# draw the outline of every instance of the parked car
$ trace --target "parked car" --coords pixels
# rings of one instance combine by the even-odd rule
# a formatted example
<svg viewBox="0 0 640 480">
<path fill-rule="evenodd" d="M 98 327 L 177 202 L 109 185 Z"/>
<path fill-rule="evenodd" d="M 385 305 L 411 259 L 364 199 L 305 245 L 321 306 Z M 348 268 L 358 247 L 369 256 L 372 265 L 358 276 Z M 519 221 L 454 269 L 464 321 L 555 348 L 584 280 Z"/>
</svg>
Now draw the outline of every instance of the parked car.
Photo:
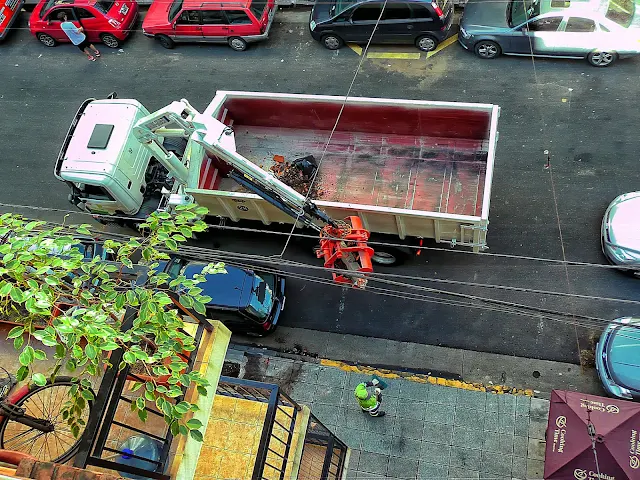
<svg viewBox="0 0 640 480">
<path fill-rule="evenodd" d="M 614 396 L 625 399 L 640 399 L 640 318 L 632 317 L 622 317 L 608 325 L 602 333 L 596 348 L 595 365 L 606 392 Z"/>
<path fill-rule="evenodd" d="M 640 191 L 621 195 L 614 199 L 607 209 L 603 218 L 601 229 L 601 243 L 604 254 L 611 263 L 629 268 L 628 272 L 640 278 Z"/>
<path fill-rule="evenodd" d="M 221 321 L 235 333 L 241 333 L 256 336 L 263 336 L 271 333 L 275 330 L 280 314 L 284 309 L 286 299 L 285 294 L 285 279 L 281 276 L 263 272 L 244 269 L 226 265 L 227 274 L 211 274 L 206 276 L 206 282 L 199 283 L 198 287 L 203 289 L 202 294 L 213 298 L 205 306 L 207 310 L 207 317 Z M 208 263 L 193 261 L 176 256 L 172 256 L 171 260 L 160 262 L 156 270 L 169 274 L 170 278 L 175 278 L 181 275 L 191 278 L 196 274 L 200 274 Z"/>
<path fill-rule="evenodd" d="M 13 24 L 18 18 L 24 4 L 24 0 L 0 0 L 0 42 L 5 39 Z"/>
<path fill-rule="evenodd" d="M 29 26 L 31 33 L 37 37 L 45 46 L 52 47 L 60 43 L 70 43 L 69 39 L 60 27 L 61 23 L 59 16 L 63 13 L 77 26 L 83 28 L 88 40 L 93 43 L 100 42 L 111 48 L 118 48 L 131 32 L 134 26 L 138 13 L 138 4 L 133 0 L 42 0 L 36 7 L 30 17 Z"/>
<path fill-rule="evenodd" d="M 453 2 L 449 0 L 440 0 L 428 1 L 422 0 L 388 1 L 380 17 L 384 2 L 377 0 L 351 1 L 346 0 L 316 0 L 310 16 L 310 31 L 313 38 L 331 50 L 339 49 L 346 42 L 366 44 L 378 22 L 377 28 L 372 38 L 372 43 L 403 44 L 414 44 L 423 51 L 433 51 L 449 34 L 453 18 Z"/>
<path fill-rule="evenodd" d="M 194 42 L 225 43 L 238 52 L 245 50 L 250 43 L 267 39 L 275 16 L 275 0 L 231 0 L 227 2 L 205 2 L 193 0 L 173 0 L 173 2 L 162 0 L 154 0 L 142 24 L 144 34 L 157 39 L 164 48 L 173 48 L 176 42 Z"/>
<path fill-rule="evenodd" d="M 592 66 L 603 67 L 611 65 L 616 59 L 640 54 L 640 33 L 635 29 L 626 28 L 631 22 L 630 18 L 622 17 L 619 11 L 610 9 L 602 14 L 588 2 L 562 2 L 571 6 L 561 9 L 559 2 L 534 0 L 468 0 L 460 23 L 459 44 L 484 59 L 493 59 L 501 54 L 514 55 L 586 59 Z"/>
</svg>

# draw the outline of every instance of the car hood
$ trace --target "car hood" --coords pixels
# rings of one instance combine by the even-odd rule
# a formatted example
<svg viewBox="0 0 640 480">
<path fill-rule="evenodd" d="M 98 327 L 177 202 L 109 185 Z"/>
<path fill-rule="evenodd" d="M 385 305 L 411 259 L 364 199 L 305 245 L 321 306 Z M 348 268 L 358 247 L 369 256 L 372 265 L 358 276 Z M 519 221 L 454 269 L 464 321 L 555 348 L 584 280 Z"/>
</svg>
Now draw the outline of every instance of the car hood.
<svg viewBox="0 0 640 480">
<path fill-rule="evenodd" d="M 628 326 L 624 326 L 616 330 L 610 342 L 607 356 L 610 372 L 617 384 L 638 391 L 640 391 L 640 328 L 636 328 Z"/>
<path fill-rule="evenodd" d="M 168 14 L 173 2 L 169 1 L 155 0 L 151 5 L 144 18 L 142 26 L 147 29 L 158 26 L 165 26 L 169 25 Z"/>
<path fill-rule="evenodd" d="M 469 0 L 465 5 L 461 25 L 469 32 L 481 31 L 506 28 L 510 28 L 507 21 L 507 8 L 510 1 L 480 0 Z"/>
<path fill-rule="evenodd" d="M 625 249 L 637 252 L 640 258 L 640 192 L 634 192 L 634 194 L 628 194 L 614 201 L 610 207 L 608 223 L 609 231 L 609 239 L 612 244 Z"/>
</svg>

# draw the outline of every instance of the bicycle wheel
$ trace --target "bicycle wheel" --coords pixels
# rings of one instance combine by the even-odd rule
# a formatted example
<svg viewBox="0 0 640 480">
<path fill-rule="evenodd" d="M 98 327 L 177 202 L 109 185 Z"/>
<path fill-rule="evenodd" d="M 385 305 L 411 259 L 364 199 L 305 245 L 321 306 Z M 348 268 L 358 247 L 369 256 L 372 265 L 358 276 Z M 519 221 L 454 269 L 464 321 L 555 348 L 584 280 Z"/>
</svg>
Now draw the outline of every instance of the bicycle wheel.
<svg viewBox="0 0 640 480">
<path fill-rule="evenodd" d="M 66 420 L 62 418 L 61 410 L 65 402 L 69 397 L 69 392 L 73 384 L 70 377 L 57 377 L 54 383 L 49 382 L 43 387 L 32 386 L 27 394 L 14 404 L 24 409 L 26 414 L 36 418 L 48 420 L 53 424 L 54 430 L 46 433 L 4 417 L 0 426 L 0 448 L 22 452 L 33 456 L 41 461 L 64 463 L 73 457 L 77 452 L 80 441 L 84 433 L 84 428 L 80 432 L 78 439 L 74 437 Z M 88 402 L 81 418 L 86 422 L 92 407 L 92 402 Z"/>
</svg>

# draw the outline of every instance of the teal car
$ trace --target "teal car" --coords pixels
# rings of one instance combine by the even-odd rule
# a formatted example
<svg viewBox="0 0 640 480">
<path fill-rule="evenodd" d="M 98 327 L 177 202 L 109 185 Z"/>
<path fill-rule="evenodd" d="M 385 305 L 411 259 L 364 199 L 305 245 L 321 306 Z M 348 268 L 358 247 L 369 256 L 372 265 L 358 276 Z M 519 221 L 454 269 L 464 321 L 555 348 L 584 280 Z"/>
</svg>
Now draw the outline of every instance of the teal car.
<svg viewBox="0 0 640 480">
<path fill-rule="evenodd" d="M 622 317 L 609 324 L 602 333 L 596 348 L 595 363 L 599 376 L 606 391 L 611 395 L 622 399 L 635 400 L 640 399 L 640 318 L 634 317 Z"/>
</svg>

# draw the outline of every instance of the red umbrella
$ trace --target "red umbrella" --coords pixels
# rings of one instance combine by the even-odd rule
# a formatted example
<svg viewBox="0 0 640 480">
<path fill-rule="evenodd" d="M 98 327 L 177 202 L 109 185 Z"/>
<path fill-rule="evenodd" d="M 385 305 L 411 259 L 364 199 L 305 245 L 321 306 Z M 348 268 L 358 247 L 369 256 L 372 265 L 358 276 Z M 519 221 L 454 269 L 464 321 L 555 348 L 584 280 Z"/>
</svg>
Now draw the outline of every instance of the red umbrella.
<svg viewBox="0 0 640 480">
<path fill-rule="evenodd" d="M 546 444 L 544 478 L 552 480 L 640 480 L 640 404 L 616 399 L 565 391 L 554 390 L 551 395 L 550 411 L 546 436 Z"/>
</svg>

